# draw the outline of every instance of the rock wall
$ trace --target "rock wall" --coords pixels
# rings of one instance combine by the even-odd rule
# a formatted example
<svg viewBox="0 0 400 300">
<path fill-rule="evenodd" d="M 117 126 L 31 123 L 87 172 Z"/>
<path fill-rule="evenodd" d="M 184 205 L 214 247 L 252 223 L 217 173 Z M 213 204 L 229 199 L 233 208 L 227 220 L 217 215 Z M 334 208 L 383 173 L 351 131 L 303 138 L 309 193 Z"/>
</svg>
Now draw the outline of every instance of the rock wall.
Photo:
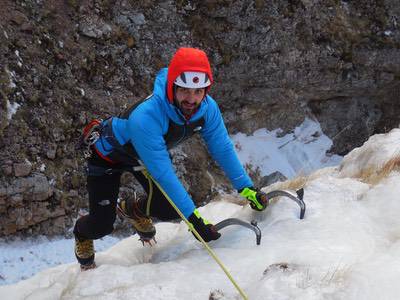
<svg viewBox="0 0 400 300">
<path fill-rule="evenodd" d="M 331 152 L 343 154 L 360 145 L 372 134 L 384 132 L 400 125 L 399 93 L 400 89 L 400 3 L 396 0 L 367 0 L 361 1 L 313 0 L 231 1 L 223 0 L 187 1 L 57 0 L 41 1 L 3 0 L 0 11 L 0 224 L 0 236 L 22 233 L 35 233 L 53 234 L 64 233 L 71 227 L 79 209 L 86 206 L 85 178 L 82 172 L 84 161 L 81 154 L 75 151 L 75 143 L 83 125 L 95 117 L 103 118 L 118 112 L 129 103 L 137 101 L 151 93 L 153 80 L 157 71 L 166 65 L 178 46 L 196 46 L 208 52 L 216 79 L 210 94 L 219 102 L 230 132 L 250 132 L 262 127 L 291 130 L 307 116 L 318 119 L 325 133 L 335 141 Z M 228 185 L 221 172 L 207 156 L 200 141 L 196 139 L 173 151 L 178 172 L 199 204 L 208 201 L 218 189 L 227 189 Z M 136 184 L 128 177 L 123 179 L 124 190 L 131 190 Z"/>
</svg>

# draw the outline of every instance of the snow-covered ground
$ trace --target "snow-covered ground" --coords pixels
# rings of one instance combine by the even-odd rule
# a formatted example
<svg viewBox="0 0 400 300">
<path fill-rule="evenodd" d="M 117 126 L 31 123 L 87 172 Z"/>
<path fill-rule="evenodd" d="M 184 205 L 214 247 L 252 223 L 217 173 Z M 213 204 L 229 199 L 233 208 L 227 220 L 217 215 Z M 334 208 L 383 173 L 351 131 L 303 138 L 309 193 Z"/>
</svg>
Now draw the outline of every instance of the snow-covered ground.
<svg viewBox="0 0 400 300">
<path fill-rule="evenodd" d="M 260 129 L 250 136 L 239 133 L 232 137 L 240 159 L 244 163 L 250 164 L 255 168 L 259 168 L 262 175 L 267 175 L 273 172 L 278 171 L 290 178 L 299 173 L 314 170 L 325 166 L 338 164 L 342 157 L 336 156 L 328 157 L 324 154 L 331 146 L 332 142 L 322 132 L 319 124 L 307 118 L 302 125 L 295 129 L 294 133 L 278 138 L 276 135 L 280 130 L 270 132 L 264 129 Z M 71 247 L 75 241 L 71 239 L 54 239 L 50 241 L 45 237 L 37 238 L 39 239 L 9 242 L 0 241 L 0 285 L 15 283 L 22 279 L 27 279 L 41 270 L 64 263 L 74 262 L 75 258 Z M 119 241 L 116 237 L 109 236 L 95 242 L 97 251 L 103 251 Z"/>
<path fill-rule="evenodd" d="M 43 236 L 35 239 L 25 240 L 17 240 L 10 242 L 0 241 L 0 284 L 8 284 L 17 282 L 30 277 L 39 271 L 54 266 L 75 261 L 74 252 L 70 250 L 74 243 L 73 239 L 55 238 L 50 240 Z M 102 251 L 117 243 L 119 239 L 112 236 L 108 236 L 96 242 L 96 251 Z"/>
<path fill-rule="evenodd" d="M 217 222 L 230 217 L 235 217 L 246 221 L 257 220 L 263 235 L 260 246 L 256 246 L 254 233 L 242 227 L 232 226 L 221 230 L 222 238 L 208 244 L 222 261 L 238 284 L 250 299 L 398 299 L 400 287 L 397 283 L 400 273 L 400 229 L 399 172 L 390 172 L 376 184 L 365 183 L 357 176 L 366 166 L 378 170 L 385 163 L 394 157 L 398 158 L 400 150 L 400 130 L 396 129 L 385 135 L 374 136 L 362 147 L 355 150 L 345 157 L 340 165 L 319 170 L 310 175 L 304 185 L 307 210 L 304 220 L 298 220 L 299 208 L 296 203 L 286 198 L 274 199 L 266 211 L 256 212 L 227 200 L 208 204 L 199 210 L 210 221 Z M 60 247 L 54 242 L 0 245 L 1 275 L 6 284 L 30 275 L 24 271 L 36 267 L 27 253 L 42 253 L 43 267 L 68 262 L 41 272 L 31 278 L 12 285 L 0 286 L 1 299 L 215 299 L 241 299 L 240 295 L 226 276 L 200 243 L 195 240 L 182 223 L 157 223 L 157 245 L 151 248 L 142 246 L 135 236 L 124 239 L 102 252 L 97 252 L 96 257 L 99 268 L 81 273 L 77 264 L 73 260 L 73 240 L 60 240 Z M 329 142 L 321 142 L 319 138 L 310 141 L 307 137 L 316 136 L 310 129 L 310 134 L 303 135 L 304 131 L 299 130 L 282 149 L 295 145 L 294 153 L 302 157 L 310 157 L 303 167 L 298 164 L 302 160 L 297 158 L 295 165 L 287 164 L 293 170 L 309 173 L 310 160 L 319 160 L 322 166 L 333 158 L 325 158 L 312 148 L 313 143 L 320 149 L 329 149 Z M 265 149 L 264 154 L 277 149 L 282 141 L 274 137 L 274 133 L 263 132 L 267 144 L 257 149 Z M 243 145 L 251 145 L 253 137 L 237 136 L 233 139 Z M 254 166 L 258 158 L 242 147 L 240 157 L 252 157 Z M 311 147 L 309 153 L 297 144 L 301 136 L 305 137 L 307 147 Z M 279 166 L 272 152 L 265 156 L 273 164 Z M 17 248 L 28 247 L 26 253 L 17 253 Z M 307 127 L 318 125 L 306 119 Z M 281 173 L 291 176 L 287 169 L 283 169 Z M 6 254 L 15 251 L 15 257 Z M 95 248 L 100 249 L 98 241 Z"/>
</svg>

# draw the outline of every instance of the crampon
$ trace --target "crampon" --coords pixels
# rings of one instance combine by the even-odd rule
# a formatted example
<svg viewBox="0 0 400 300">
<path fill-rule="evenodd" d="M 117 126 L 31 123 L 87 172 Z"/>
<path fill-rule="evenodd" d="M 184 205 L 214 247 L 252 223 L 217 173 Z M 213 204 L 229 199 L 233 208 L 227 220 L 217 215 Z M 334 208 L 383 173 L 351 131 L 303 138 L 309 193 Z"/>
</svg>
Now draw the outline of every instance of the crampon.
<svg viewBox="0 0 400 300">
<path fill-rule="evenodd" d="M 157 244 L 157 242 L 155 238 L 156 237 L 147 238 L 149 237 L 142 237 L 138 232 L 139 238 L 140 236 L 139 241 L 142 242 L 143 246 L 151 246 L 149 247 L 155 246 L 153 245 Z"/>
<path fill-rule="evenodd" d="M 80 269 L 82 272 L 85 271 L 93 269 L 95 269 L 97 266 L 95 262 L 92 263 L 87 265 L 82 265 L 81 263 L 80 268 Z"/>
<path fill-rule="evenodd" d="M 147 245 L 152 246 L 157 243 L 155 239 L 156 230 L 152 222 L 151 218 L 142 213 L 138 206 L 137 201 L 132 201 L 118 200 L 117 207 L 117 211 L 118 215 L 124 219 L 128 220 L 131 224 L 134 230 L 139 236 L 139 241 L 141 241 L 143 245 Z"/>
</svg>

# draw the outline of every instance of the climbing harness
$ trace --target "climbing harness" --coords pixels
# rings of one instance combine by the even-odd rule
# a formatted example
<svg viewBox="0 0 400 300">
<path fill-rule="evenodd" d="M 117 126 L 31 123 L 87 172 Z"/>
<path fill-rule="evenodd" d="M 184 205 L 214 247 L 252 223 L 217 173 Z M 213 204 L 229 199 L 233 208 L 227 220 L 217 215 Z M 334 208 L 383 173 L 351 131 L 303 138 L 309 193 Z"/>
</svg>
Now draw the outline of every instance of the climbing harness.
<svg viewBox="0 0 400 300">
<path fill-rule="evenodd" d="M 102 127 L 102 120 L 94 119 L 85 126 L 82 133 L 80 137 L 76 148 L 79 149 L 83 150 L 83 152 L 85 159 L 91 158 L 92 152 L 91 146 L 96 143 L 99 138 L 100 138 Z"/>
</svg>

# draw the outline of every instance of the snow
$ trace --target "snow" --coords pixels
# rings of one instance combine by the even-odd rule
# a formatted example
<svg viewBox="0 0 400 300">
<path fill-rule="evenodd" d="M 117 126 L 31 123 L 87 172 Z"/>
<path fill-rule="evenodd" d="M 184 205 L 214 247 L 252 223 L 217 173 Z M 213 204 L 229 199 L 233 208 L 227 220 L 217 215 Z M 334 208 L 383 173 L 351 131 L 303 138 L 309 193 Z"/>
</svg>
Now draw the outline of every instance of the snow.
<svg viewBox="0 0 400 300">
<path fill-rule="evenodd" d="M 43 163 L 42 163 L 39 168 L 40 171 L 43 172 L 46 170 L 46 165 Z"/>
<path fill-rule="evenodd" d="M 327 136 L 323 134 L 319 123 L 307 118 L 293 133 L 279 137 L 280 130 L 269 131 L 265 129 L 260 129 L 256 131 L 250 136 L 240 133 L 232 136 L 232 139 L 238 152 L 239 158 L 243 163 L 247 163 L 260 169 L 262 176 L 268 175 L 276 171 L 280 172 L 288 178 L 292 178 L 297 175 L 301 174 L 306 175 L 316 169 L 339 164 L 342 158 L 337 155 L 327 156 L 326 153 L 332 145 L 332 141 Z"/>
<path fill-rule="evenodd" d="M 85 90 L 82 88 L 78 88 L 80 87 L 77 88 L 81 95 L 81 96 L 85 96 Z"/>
<path fill-rule="evenodd" d="M 18 50 L 14 50 L 16 51 L 14 52 L 17 57 L 18 60 L 17 65 L 20 67 L 22 67 L 22 57 L 21 59 L 20 54 Z"/>
<path fill-rule="evenodd" d="M 400 139 L 400 129 L 393 129 L 390 135 L 386 134 L 378 134 L 370 137 L 369 139 L 362 148 L 356 148 L 344 158 L 341 167 L 341 173 L 345 176 L 349 177 L 354 176 L 364 170 L 381 168 L 387 161 L 387 157 L 394 158 L 400 156 L 400 149 L 397 144 Z"/>
<path fill-rule="evenodd" d="M 392 171 L 378 183 L 373 185 L 362 180 L 347 170 L 361 170 L 366 162 L 379 167 L 393 159 L 398 159 L 400 140 L 399 128 L 386 134 L 374 136 L 361 147 L 348 154 L 338 166 L 333 166 L 311 172 L 304 186 L 307 211 L 303 221 L 298 218 L 299 208 L 296 203 L 287 198 L 274 198 L 265 212 L 258 212 L 231 202 L 227 199 L 200 207 L 200 212 L 209 220 L 215 223 L 232 216 L 246 221 L 257 220 L 263 235 L 260 246 L 256 246 L 254 233 L 246 228 L 231 226 L 221 230 L 222 238 L 208 244 L 229 271 L 233 278 L 250 299 L 303 299 L 398 299 L 400 287 L 397 283 L 400 273 L 400 229 L 399 172 Z M 60 263 L 67 261 L 72 263 L 59 265 L 40 272 L 30 278 L 13 284 L 0 286 L 1 299 L 152 299 L 209 299 L 210 294 L 214 295 L 213 299 L 242 299 L 227 277 L 199 242 L 188 232 L 185 223 L 156 223 L 158 243 L 153 247 L 143 247 L 135 235 L 117 242 L 110 240 L 111 247 L 103 251 L 104 241 L 95 241 L 98 268 L 81 273 L 72 255 L 73 241 L 69 240 L 10 243 L 0 245 L 0 259 L 13 261 L 13 257 L 24 257 L 25 265 L 14 261 L 14 269 L 2 270 L 6 264 L 1 265 L 0 274 L 9 283 L 21 279 L 20 275 L 39 261 Z M 281 150 L 288 146 L 286 155 L 279 152 L 282 163 L 288 153 L 301 153 L 307 167 L 314 166 L 309 160 L 314 152 L 317 162 L 332 164 L 311 146 L 325 150 L 326 142 L 318 141 L 323 135 L 314 140 L 310 134 L 312 125 L 306 123 L 291 136 L 278 138 L 271 132 L 264 130 L 246 138 L 243 134 L 236 137 L 242 147 L 240 157 L 252 158 L 252 163 L 263 162 L 253 153 L 246 152 L 252 146 L 268 149 L 263 156 L 278 167 L 277 160 L 272 156 L 279 147 L 289 141 Z M 284 172 L 304 169 L 297 165 L 299 158 L 294 166 L 286 161 Z M 30 247 L 31 251 L 43 255 L 28 258 L 22 247 Z M 380 149 L 392 149 L 392 151 L 376 151 L 376 144 L 380 145 Z M 265 144 L 260 143 L 262 138 L 266 140 Z"/>
<path fill-rule="evenodd" d="M 11 104 L 7 98 L 6 104 L 7 108 L 7 118 L 9 121 L 13 118 L 12 117 L 17 111 L 20 106 L 21 105 L 16 102 L 15 102 Z"/>
<path fill-rule="evenodd" d="M 9 77 L 10 82 L 9 83 L 9 87 L 12 89 L 16 88 L 15 79 L 16 81 L 16 75 L 14 71 L 9 71 L 6 67 L 5 70 Z"/>
<path fill-rule="evenodd" d="M 58 265 L 67 262 L 71 262 L 75 260 L 73 251 L 64 251 L 73 245 L 73 239 L 53 239 L 51 240 L 45 237 L 39 237 L 38 239 L 18 240 L 6 243 L 5 241 L 0 242 L 0 247 L 1 251 L 0 258 L 1 263 L 0 272 L 0 283 L 2 277 L 6 283 L 12 283 L 32 276 L 39 271 L 49 267 Z M 97 249 L 101 251 L 118 242 L 118 238 L 108 236 L 96 242 Z"/>
<path fill-rule="evenodd" d="M 12 103 L 7 99 L 6 99 L 7 119 L 9 122 L 12 118 L 12 117 L 17 111 L 20 106 L 21 105 L 16 102 Z M 5 70 L 9 77 L 9 87 L 12 89 L 16 88 L 17 86 L 15 82 L 16 80 L 16 75 L 14 71 L 9 71 L 6 67 Z M 19 53 L 17 49 L 15 52 L 15 53 L 19 58 Z"/>
</svg>

